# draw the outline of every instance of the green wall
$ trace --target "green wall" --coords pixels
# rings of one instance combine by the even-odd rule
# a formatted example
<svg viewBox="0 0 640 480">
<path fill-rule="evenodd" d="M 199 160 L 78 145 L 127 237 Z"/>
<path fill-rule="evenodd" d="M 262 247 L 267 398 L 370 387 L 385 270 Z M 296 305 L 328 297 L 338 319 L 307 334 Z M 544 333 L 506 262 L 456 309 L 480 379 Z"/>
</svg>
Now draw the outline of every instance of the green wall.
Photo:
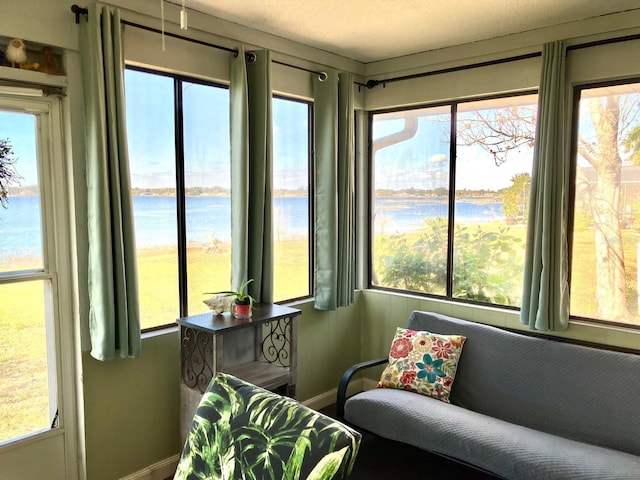
<svg viewBox="0 0 640 480">
<path fill-rule="evenodd" d="M 134 473 L 181 452 L 179 437 L 179 414 L 180 350 L 177 330 L 166 333 L 158 333 L 144 339 L 141 359 L 121 360 L 105 363 L 96 361 L 87 354 L 83 355 L 84 399 L 88 479 L 93 480 L 112 480 Z M 303 401 L 314 399 L 316 403 L 333 404 L 333 394 L 343 373 L 349 366 L 362 360 L 386 356 L 396 326 L 405 326 L 412 310 L 428 310 L 503 327 L 525 329 L 518 321 L 517 313 L 493 308 L 450 303 L 438 300 L 371 290 L 356 293 L 356 301 L 352 306 L 332 311 L 314 310 L 312 302 L 305 302 L 295 306 L 303 311 L 298 321 L 298 344 L 297 399 Z M 572 323 L 569 329 L 558 336 L 631 348 L 640 349 L 639 336 L 591 325 Z M 379 372 L 370 374 L 373 379 Z"/>
<path fill-rule="evenodd" d="M 354 304 L 349 307 L 344 307 L 334 311 L 319 311 L 314 309 L 312 302 L 297 306 L 302 310 L 298 326 L 298 350 L 297 389 L 296 396 L 298 400 L 305 401 L 336 388 L 343 373 L 349 366 L 360 361 L 361 315 L 362 293 L 357 293 Z M 333 403 L 336 399 L 332 398 L 329 403 Z"/>
<path fill-rule="evenodd" d="M 87 461 L 87 478 L 91 480 L 113 480 L 137 471 L 174 455 L 179 451 L 179 341 L 177 331 L 143 339 L 141 358 L 135 359 L 118 359 L 111 362 L 99 362 L 87 354 L 83 355 L 84 400 Z"/>
<path fill-rule="evenodd" d="M 519 311 L 506 310 L 490 307 L 448 302 L 442 300 L 371 290 L 367 290 L 362 293 L 362 360 L 386 356 L 392 337 L 397 326 L 406 326 L 409 314 L 415 310 L 431 311 L 460 318 L 501 327 L 526 331 L 528 327 L 519 323 Z M 560 332 L 552 332 L 554 336 L 619 347 L 640 350 L 640 335 L 631 334 L 629 330 L 612 328 L 599 325 L 572 321 L 567 330 Z"/>
</svg>

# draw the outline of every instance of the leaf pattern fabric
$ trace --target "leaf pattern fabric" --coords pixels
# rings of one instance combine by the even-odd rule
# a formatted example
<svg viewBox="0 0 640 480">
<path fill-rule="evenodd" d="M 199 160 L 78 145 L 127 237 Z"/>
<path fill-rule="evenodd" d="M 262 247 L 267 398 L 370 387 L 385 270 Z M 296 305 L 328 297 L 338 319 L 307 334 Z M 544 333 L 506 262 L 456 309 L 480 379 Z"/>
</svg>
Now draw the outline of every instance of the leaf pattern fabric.
<svg viewBox="0 0 640 480">
<path fill-rule="evenodd" d="M 287 397 L 281 396 L 224 373 L 217 373 L 204 393 L 193 420 L 177 469 L 174 480 L 230 480 L 234 479 L 255 480 L 261 479 L 280 480 L 326 480 L 347 478 L 353 466 L 362 436 L 354 430 Z"/>
<path fill-rule="evenodd" d="M 451 389 L 466 337 L 459 335 L 441 335 L 423 331 L 418 331 L 402 328 L 397 328 L 389 351 L 389 362 L 382 374 L 377 386 L 381 388 L 393 388 L 411 391 L 438 399 L 448 403 Z"/>
</svg>

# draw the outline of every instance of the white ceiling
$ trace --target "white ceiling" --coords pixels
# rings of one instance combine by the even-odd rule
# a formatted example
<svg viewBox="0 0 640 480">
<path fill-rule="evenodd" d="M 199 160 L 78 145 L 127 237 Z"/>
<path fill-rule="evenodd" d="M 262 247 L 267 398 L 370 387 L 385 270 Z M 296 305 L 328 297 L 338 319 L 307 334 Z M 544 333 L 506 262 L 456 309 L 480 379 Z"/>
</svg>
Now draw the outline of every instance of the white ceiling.
<svg viewBox="0 0 640 480">
<path fill-rule="evenodd" d="M 188 9 L 195 10 L 257 30 L 282 37 L 366 63 L 510 34 L 640 8 L 640 0 L 244 0 L 184 0 Z M 169 0 L 180 5 L 183 0 Z"/>
</svg>

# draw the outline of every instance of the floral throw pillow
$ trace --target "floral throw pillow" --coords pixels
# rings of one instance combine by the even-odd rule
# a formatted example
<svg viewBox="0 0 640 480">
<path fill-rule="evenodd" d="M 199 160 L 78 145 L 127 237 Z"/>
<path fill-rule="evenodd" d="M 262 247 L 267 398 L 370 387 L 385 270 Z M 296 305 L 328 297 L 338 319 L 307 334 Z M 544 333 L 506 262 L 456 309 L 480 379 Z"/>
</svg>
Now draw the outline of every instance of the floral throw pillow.
<svg viewBox="0 0 640 480">
<path fill-rule="evenodd" d="M 442 335 L 421 331 L 398 328 L 392 342 L 389 357 L 389 363 L 383 372 L 377 388 L 391 388 L 407 390 L 432 397 L 449 403 L 450 390 L 454 380 L 458 363 L 466 337 L 459 335 Z"/>
</svg>

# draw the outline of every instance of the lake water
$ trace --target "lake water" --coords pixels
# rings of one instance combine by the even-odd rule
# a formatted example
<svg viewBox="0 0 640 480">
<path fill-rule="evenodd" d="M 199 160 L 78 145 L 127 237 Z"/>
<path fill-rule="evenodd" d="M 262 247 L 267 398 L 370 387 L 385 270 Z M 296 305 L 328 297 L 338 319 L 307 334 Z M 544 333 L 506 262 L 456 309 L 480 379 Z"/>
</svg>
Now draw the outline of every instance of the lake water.
<svg viewBox="0 0 640 480">
<path fill-rule="evenodd" d="M 0 209 L 0 260 L 10 257 L 40 257 L 42 252 L 38 196 L 10 197 L 8 209 Z M 375 220 L 376 232 L 392 233 L 414 231 L 422 228 L 424 219 L 447 215 L 447 204 L 440 199 L 385 197 L 375 199 Z M 157 247 L 175 244 L 177 234 L 175 197 L 137 196 L 133 198 L 135 211 L 136 240 L 139 247 Z M 186 222 L 189 242 L 208 243 L 213 236 L 224 242 L 230 242 L 230 197 L 186 197 Z M 274 199 L 274 232 L 277 238 L 284 239 L 307 235 L 308 225 L 307 198 L 298 197 L 279 197 Z M 459 201 L 456 206 L 456 222 L 476 223 L 503 219 L 502 205 L 498 203 L 480 203 L 472 201 Z"/>
<path fill-rule="evenodd" d="M 424 228 L 424 220 L 439 217 L 448 218 L 448 204 L 446 199 L 409 197 L 375 197 L 375 233 L 404 233 Z M 455 223 L 481 223 L 499 220 L 504 220 L 502 203 L 479 201 L 472 199 L 460 199 L 456 202 L 455 211 Z"/>
</svg>

